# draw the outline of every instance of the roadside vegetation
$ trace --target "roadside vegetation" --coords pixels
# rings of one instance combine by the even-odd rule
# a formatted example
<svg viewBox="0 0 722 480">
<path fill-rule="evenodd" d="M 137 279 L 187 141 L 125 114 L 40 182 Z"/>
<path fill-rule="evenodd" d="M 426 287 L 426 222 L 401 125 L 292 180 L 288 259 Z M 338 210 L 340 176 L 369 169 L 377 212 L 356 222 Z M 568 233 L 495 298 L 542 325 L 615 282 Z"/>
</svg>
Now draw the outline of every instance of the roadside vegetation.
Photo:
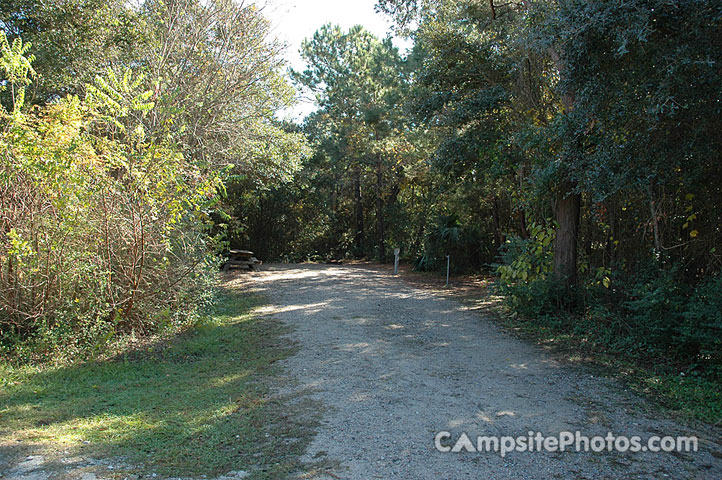
<svg viewBox="0 0 722 480">
<path fill-rule="evenodd" d="M 655 404 L 664 408 L 676 417 L 687 421 L 696 419 L 717 426 L 721 425 L 722 413 L 722 394 L 719 388 L 719 382 L 703 375 L 687 375 L 672 363 L 654 362 L 655 357 L 643 357 L 632 355 L 610 344 L 603 332 L 595 334 L 598 329 L 586 319 L 562 314 L 554 317 L 527 317 L 508 310 L 503 310 L 497 318 L 500 323 L 525 339 L 536 343 L 574 364 L 582 364 L 596 369 L 600 374 L 620 381 L 634 391 L 648 398 Z"/>
<path fill-rule="evenodd" d="M 609 310 L 616 308 L 602 299 L 591 298 L 591 302 L 598 301 L 597 305 L 580 303 L 573 308 L 544 310 L 550 306 L 522 302 L 517 298 L 518 290 L 509 295 L 505 285 L 498 285 L 497 290 L 507 303 L 498 318 L 501 323 L 524 337 L 556 352 L 571 361 L 601 367 L 604 375 L 616 378 L 679 416 L 698 419 L 716 425 L 722 423 L 722 393 L 715 366 L 694 364 L 690 369 L 688 353 L 683 350 L 685 342 L 695 342 L 681 335 L 658 333 L 674 323 L 682 326 L 687 335 L 697 335 L 706 329 L 694 323 L 699 317 L 679 315 L 680 308 L 688 308 L 692 313 L 709 307 L 703 291 L 710 285 L 703 285 L 698 292 L 690 292 L 688 299 L 676 299 L 682 305 L 671 305 L 663 299 L 636 306 L 640 309 L 620 309 L 613 313 Z M 553 305 L 570 301 L 561 292 L 545 291 L 542 297 Z M 699 339 L 700 344 L 709 345 L 711 356 L 717 354 L 714 334 Z M 559 287 L 539 282 L 531 288 L 552 289 Z M 653 295 L 657 297 L 671 293 L 661 289 Z M 717 315 L 716 310 L 706 314 L 710 316 Z M 522 293 L 529 294 L 525 288 Z"/>
<path fill-rule="evenodd" d="M 191 1 L 105 2 L 74 0 L 66 2 L 10 1 L 0 7 L 0 291 L 0 356 L 17 361 L 53 361 L 94 356 L 118 337 L 150 334 L 162 328 L 192 324 L 212 297 L 219 254 L 226 249 L 226 186 L 240 177 L 260 186 L 288 181 L 307 148 L 302 135 L 284 130 L 274 113 L 292 100 L 293 90 L 283 77 L 279 43 L 269 34 L 270 24 L 256 7 L 225 0 L 206 2 Z"/>
</svg>

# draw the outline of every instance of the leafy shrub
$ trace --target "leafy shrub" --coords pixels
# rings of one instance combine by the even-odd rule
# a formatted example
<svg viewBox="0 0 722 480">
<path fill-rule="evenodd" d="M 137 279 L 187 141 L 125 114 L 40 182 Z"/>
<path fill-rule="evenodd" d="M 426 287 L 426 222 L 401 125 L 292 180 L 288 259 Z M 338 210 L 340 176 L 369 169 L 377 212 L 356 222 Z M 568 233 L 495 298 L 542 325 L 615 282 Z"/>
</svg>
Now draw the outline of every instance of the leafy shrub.
<svg viewBox="0 0 722 480">
<path fill-rule="evenodd" d="M 578 303 L 576 290 L 571 291 L 562 283 L 555 280 L 551 277 L 553 254 L 552 248 L 555 235 L 553 227 L 534 223 L 529 226 L 529 238 L 510 237 L 500 251 L 500 263 L 495 265 L 495 270 L 498 275 L 497 290 L 505 296 L 507 302 L 513 310 L 526 316 L 536 318 L 541 322 L 558 323 L 563 319 L 558 318 L 560 313 L 572 311 Z"/>
<path fill-rule="evenodd" d="M 711 277 L 695 288 L 680 281 L 679 267 L 662 268 L 657 264 L 639 266 L 633 274 L 617 272 L 613 281 L 615 288 L 612 296 L 607 297 L 599 295 L 591 296 L 591 305 L 588 309 L 587 317 L 605 330 L 612 330 L 616 336 L 610 343 L 615 350 L 641 357 L 663 359 L 678 368 L 690 371 L 700 369 L 715 375 L 719 374 L 722 318 L 720 311 L 722 304 L 722 282 L 719 276 Z"/>
<path fill-rule="evenodd" d="M 26 114 L 16 108 L 23 103 L 21 93 L 12 113 L 0 111 L 0 334 L 0 353 L 33 351 L 50 353 L 59 345 L 66 351 L 100 348 L 118 332 L 148 332 L 173 322 L 186 321 L 208 298 L 211 241 L 205 234 L 208 211 L 213 204 L 219 179 L 188 162 L 170 138 L 146 138 L 143 120 L 154 107 L 150 92 L 140 89 L 141 79 L 134 79 L 129 71 L 119 78 L 110 72 L 106 80 L 99 79 L 84 102 L 73 96 Z M 22 85 L 29 71 L 17 57 L 3 63 L 6 77 Z M 22 57 L 23 48 L 3 49 L 4 55 Z"/>
<path fill-rule="evenodd" d="M 530 235 L 528 239 L 523 239 L 519 237 L 513 237 L 509 238 L 501 251 L 501 264 L 496 266 L 496 271 L 499 275 L 502 283 L 507 284 L 518 282 L 532 282 L 537 279 L 545 279 L 552 270 L 552 260 L 553 256 L 552 247 L 555 235 L 554 229 L 550 226 L 545 226 L 534 223 L 529 228 Z"/>
<path fill-rule="evenodd" d="M 684 343 L 688 348 L 688 352 L 697 359 L 698 364 L 693 364 L 692 367 L 701 367 L 712 371 L 716 377 L 722 379 L 722 275 L 718 274 L 706 281 L 696 288 L 692 298 L 682 313 L 683 321 L 679 329 L 680 336 L 684 339 Z"/>
<path fill-rule="evenodd" d="M 571 313 L 578 306 L 576 291 L 571 291 L 562 283 L 550 278 L 538 278 L 531 281 L 509 284 L 501 283 L 497 284 L 497 289 L 506 299 L 508 305 L 516 312 L 529 317 L 537 319 L 542 322 L 553 322 L 557 321 L 554 317 Z"/>
<path fill-rule="evenodd" d="M 573 334 L 608 352 L 616 353 L 652 364 L 657 368 L 671 372 L 681 371 L 716 378 L 722 378 L 722 277 L 718 275 L 707 280 L 694 288 L 679 280 L 679 269 L 673 267 L 663 268 L 656 263 L 639 265 L 633 270 L 615 272 L 605 281 L 599 281 L 599 272 L 589 273 L 587 280 L 571 290 L 559 284 L 543 273 L 525 278 L 520 274 L 513 275 L 509 272 L 530 272 L 529 265 L 539 260 L 531 254 L 537 252 L 531 241 L 511 241 L 502 258 L 506 262 L 498 267 L 502 273 L 497 288 L 505 296 L 507 305 L 535 325 L 554 328 L 565 334 Z"/>
</svg>

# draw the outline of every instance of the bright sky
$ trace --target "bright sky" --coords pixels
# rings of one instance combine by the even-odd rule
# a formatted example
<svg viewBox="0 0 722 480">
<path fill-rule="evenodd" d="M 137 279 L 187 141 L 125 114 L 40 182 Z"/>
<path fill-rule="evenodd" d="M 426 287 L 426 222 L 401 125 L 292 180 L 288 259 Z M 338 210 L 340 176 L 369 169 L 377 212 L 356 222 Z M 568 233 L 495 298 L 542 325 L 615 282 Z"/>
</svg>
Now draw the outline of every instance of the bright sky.
<svg viewBox="0 0 722 480">
<path fill-rule="evenodd" d="M 268 0 L 269 2 L 263 13 L 274 23 L 276 36 L 288 44 L 286 58 L 293 69 L 301 70 L 306 66 L 299 54 L 302 41 L 306 38 L 311 37 L 316 30 L 326 23 L 338 24 L 345 30 L 360 23 L 369 31 L 381 38 L 386 37 L 391 28 L 391 24 L 386 15 L 374 11 L 376 0 Z M 312 99 L 301 99 L 300 103 L 284 115 L 299 120 L 316 109 Z M 409 46 L 408 42 L 399 39 L 394 41 L 403 53 L 405 48 Z"/>
</svg>

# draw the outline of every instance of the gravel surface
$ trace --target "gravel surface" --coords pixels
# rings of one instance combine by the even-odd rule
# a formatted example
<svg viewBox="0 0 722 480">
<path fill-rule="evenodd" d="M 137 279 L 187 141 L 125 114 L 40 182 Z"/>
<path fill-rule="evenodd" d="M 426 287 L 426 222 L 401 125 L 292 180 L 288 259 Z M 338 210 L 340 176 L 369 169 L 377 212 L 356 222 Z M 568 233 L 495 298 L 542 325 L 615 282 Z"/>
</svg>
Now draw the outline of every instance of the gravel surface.
<svg viewBox="0 0 722 480">
<path fill-rule="evenodd" d="M 514 338 L 479 313 L 432 290 L 415 287 L 383 271 L 356 266 L 294 265 L 271 265 L 249 276 L 239 276 L 237 281 L 268 296 L 270 305 L 262 311 L 295 327 L 293 338 L 301 344 L 298 354 L 284 361 L 288 373 L 295 381 L 292 390 L 307 391 L 326 406 L 323 423 L 304 460 L 310 462 L 325 460 L 328 466 L 301 477 L 324 479 L 419 479 L 679 478 L 722 479 L 722 448 L 717 432 L 706 428 L 696 430 L 666 418 L 612 380 L 598 378 L 575 367 L 561 365 L 543 351 Z M 441 453 L 433 447 L 436 432 L 450 431 L 452 445 L 464 431 L 475 444 L 477 436 L 526 436 L 530 431 L 556 435 L 562 431 L 580 431 L 582 435 L 638 435 L 645 441 L 652 436 L 699 436 L 699 453 L 538 452 L 513 452 L 503 458 L 497 453 Z"/>
</svg>

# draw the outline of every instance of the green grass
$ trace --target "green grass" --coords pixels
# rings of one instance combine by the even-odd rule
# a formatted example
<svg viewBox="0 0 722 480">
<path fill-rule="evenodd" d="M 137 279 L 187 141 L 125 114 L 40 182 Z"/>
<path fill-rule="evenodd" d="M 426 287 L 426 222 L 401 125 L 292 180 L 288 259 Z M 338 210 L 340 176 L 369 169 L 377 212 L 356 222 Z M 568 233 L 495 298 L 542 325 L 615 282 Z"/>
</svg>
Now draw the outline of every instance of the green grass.
<svg viewBox="0 0 722 480">
<path fill-rule="evenodd" d="M 293 353 L 295 347 L 282 336 L 289 331 L 275 320 L 253 316 L 253 309 L 262 303 L 262 298 L 245 294 L 225 292 L 214 315 L 194 329 L 167 341 L 122 354 L 111 360 L 51 368 L 0 366 L 0 448 L 31 443 L 49 446 L 93 458 L 121 456 L 145 471 L 166 475 L 216 475 L 237 470 L 249 470 L 255 478 L 280 478 L 299 468 L 298 458 L 312 437 L 317 408 L 303 397 L 281 398 L 270 394 L 283 380 L 275 363 Z"/>
</svg>

